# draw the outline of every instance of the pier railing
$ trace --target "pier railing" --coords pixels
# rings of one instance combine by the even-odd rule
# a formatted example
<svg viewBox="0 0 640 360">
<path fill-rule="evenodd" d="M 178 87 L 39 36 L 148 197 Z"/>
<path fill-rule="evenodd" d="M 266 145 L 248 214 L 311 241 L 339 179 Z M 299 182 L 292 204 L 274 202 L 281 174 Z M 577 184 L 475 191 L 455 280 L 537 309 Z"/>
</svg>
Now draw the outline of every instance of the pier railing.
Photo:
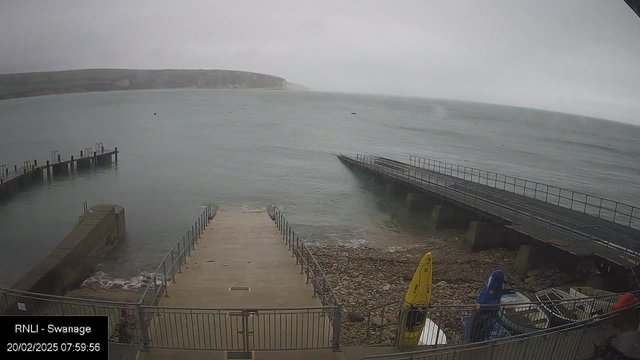
<svg viewBox="0 0 640 360">
<path fill-rule="evenodd" d="M 142 296 L 140 301 L 142 304 L 154 306 L 158 305 L 160 297 L 164 295 L 169 295 L 169 283 L 176 283 L 176 274 L 182 272 L 182 265 L 187 264 L 187 259 L 191 256 L 191 252 L 195 247 L 206 226 L 214 217 L 216 213 L 213 209 L 212 205 L 208 203 L 203 209 L 198 217 L 182 236 L 167 253 L 154 271 L 150 276 L 150 281 Z"/>
<path fill-rule="evenodd" d="M 327 278 L 309 247 L 301 240 L 280 209 L 274 203 L 273 207 L 274 213 L 274 220 L 288 248 L 296 259 L 296 264 L 300 266 L 300 274 L 306 274 L 306 282 L 312 284 L 314 292 L 313 296 L 319 298 L 324 307 L 336 308 L 331 314 L 332 318 L 333 336 L 333 346 L 334 350 L 339 350 L 340 346 L 340 338 L 342 311 L 342 306 Z"/>
<path fill-rule="evenodd" d="M 626 331 L 633 331 L 637 329 L 640 310 L 640 303 L 631 306 L 587 319 L 554 327 L 513 336 L 476 342 L 469 340 L 464 343 L 451 346 L 432 347 L 430 349 L 364 357 L 363 360 L 385 359 L 390 360 L 482 359 L 527 360 L 571 360 L 589 358 L 602 344 L 605 340 Z"/>
<path fill-rule="evenodd" d="M 333 319 L 337 318 L 338 306 L 298 308 L 253 309 L 188 308 L 180 307 L 154 307 L 144 306 L 143 310 L 148 318 L 148 338 L 147 347 L 158 348 L 237 351 L 247 354 L 254 350 L 282 350 L 329 349 L 335 346 Z"/>
<path fill-rule="evenodd" d="M 0 315 L 105 315 L 109 317 L 109 342 L 137 345 L 144 349 L 161 348 L 238 351 L 246 354 L 254 350 L 340 349 L 340 339 L 342 307 L 322 270 L 310 250 L 297 236 L 277 207 L 278 228 L 283 231 L 283 236 L 301 268 L 301 274 L 306 274 L 307 282 L 313 286 L 315 296 L 321 300 L 323 306 L 296 308 L 233 309 L 170 307 L 158 305 L 163 296 L 169 296 L 171 289 L 170 284 L 179 280 L 178 274 L 194 249 L 205 227 L 216 213 L 211 205 L 206 205 L 196 220 L 165 256 L 152 274 L 140 300 L 134 303 L 126 303 L 74 298 L 17 291 L 0 288 Z"/>
<path fill-rule="evenodd" d="M 578 246 L 587 253 L 615 253 L 615 260 L 623 262 L 623 266 L 630 267 L 632 263 L 637 263 L 640 258 L 640 241 L 632 239 L 605 228 L 585 228 L 580 224 L 568 221 L 566 225 L 557 222 L 552 214 L 545 216 L 538 215 L 523 211 L 507 205 L 513 200 L 500 193 L 492 194 L 501 199 L 501 203 L 476 195 L 467 182 L 423 172 L 402 163 L 396 163 L 381 158 L 357 154 L 356 161 L 359 165 L 376 173 L 394 178 L 417 188 L 421 188 L 470 208 L 486 213 L 511 222 L 516 230 L 545 242 L 556 241 L 566 241 L 570 244 Z M 612 258 L 612 256 L 602 256 L 606 258 Z"/>
<path fill-rule="evenodd" d="M 0 288 L 0 315 L 49 315 L 66 316 L 70 315 L 87 316 L 108 316 L 108 328 L 109 342 L 134 345 L 141 345 L 142 341 L 141 332 L 141 327 L 143 311 L 139 303 L 133 303 L 87 299 L 74 298 L 44 294 L 40 294 L 9 289 Z"/>
<path fill-rule="evenodd" d="M 614 304 L 624 293 L 617 293 L 594 297 L 557 300 L 511 303 L 492 305 L 463 304 L 457 305 L 424 305 L 405 308 L 401 301 L 384 304 L 370 309 L 367 318 L 367 343 L 372 344 L 405 347 L 405 335 L 408 330 L 406 324 L 416 324 L 424 321 L 426 330 L 429 335 L 424 337 L 424 344 L 436 347 L 482 341 L 512 336 L 560 326 L 611 312 Z M 637 297 L 640 291 L 629 292 Z M 556 310 L 557 316 L 552 310 Z"/>
<path fill-rule="evenodd" d="M 109 320 L 109 342 L 136 345 L 146 349 L 153 348 L 197 349 L 206 350 L 270 350 L 335 348 L 340 326 L 341 305 L 303 308 L 253 309 L 183 308 L 179 307 L 146 306 L 140 302 L 131 303 L 74 298 L 25 292 L 9 289 L 0 289 L 0 315 L 72 315 L 107 316 Z M 602 311 L 609 312 L 612 299 L 617 299 L 618 294 L 603 297 L 587 298 L 571 301 L 561 301 L 513 304 L 506 306 L 494 307 L 486 305 L 441 305 L 417 307 L 396 312 L 388 305 L 389 310 L 371 314 L 369 319 L 394 314 L 399 320 L 393 322 L 385 321 L 373 331 L 391 329 L 389 323 L 397 328 L 396 339 L 404 339 L 404 325 L 429 318 L 431 334 L 426 343 L 445 351 L 455 345 L 482 340 L 499 334 L 487 334 L 481 330 L 488 323 L 493 326 L 502 323 L 501 311 L 512 309 L 530 317 L 529 322 L 545 318 L 543 314 L 534 316 L 525 312 L 532 310 L 539 314 L 538 307 L 564 304 L 566 308 L 575 312 L 579 310 L 592 315 Z M 615 328 L 637 326 L 638 314 L 629 311 L 611 314 L 607 323 Z M 570 326 L 560 325 L 553 328 L 517 335 L 516 340 L 530 335 L 551 334 L 566 331 Z M 573 323 L 573 327 L 597 322 L 603 315 L 595 315 L 592 319 Z M 463 317 L 480 319 L 480 321 L 469 320 L 465 339 Z M 399 310 L 402 304 L 398 302 L 395 309 Z M 401 346 L 401 342 L 389 344 Z M 513 336 L 500 339 L 510 340 Z"/>
<path fill-rule="evenodd" d="M 417 156 L 409 155 L 409 165 L 451 176 L 501 190 L 528 197 L 611 221 L 615 223 L 634 228 L 640 229 L 640 209 L 635 206 L 612 200 L 534 181 L 465 166 Z"/>
</svg>

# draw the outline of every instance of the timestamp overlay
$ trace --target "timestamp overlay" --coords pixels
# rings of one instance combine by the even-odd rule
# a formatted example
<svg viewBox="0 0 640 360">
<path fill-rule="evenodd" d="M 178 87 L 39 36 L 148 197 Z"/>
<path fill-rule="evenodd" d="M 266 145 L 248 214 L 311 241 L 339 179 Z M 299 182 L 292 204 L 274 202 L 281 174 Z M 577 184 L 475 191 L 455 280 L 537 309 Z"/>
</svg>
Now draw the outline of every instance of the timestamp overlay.
<svg viewBox="0 0 640 360">
<path fill-rule="evenodd" d="M 0 316 L 0 337 L 2 344 L 0 351 L 0 359 L 49 359 L 56 354 L 64 355 L 64 359 L 88 359 L 90 355 L 92 360 L 108 360 L 108 316 Z"/>
</svg>

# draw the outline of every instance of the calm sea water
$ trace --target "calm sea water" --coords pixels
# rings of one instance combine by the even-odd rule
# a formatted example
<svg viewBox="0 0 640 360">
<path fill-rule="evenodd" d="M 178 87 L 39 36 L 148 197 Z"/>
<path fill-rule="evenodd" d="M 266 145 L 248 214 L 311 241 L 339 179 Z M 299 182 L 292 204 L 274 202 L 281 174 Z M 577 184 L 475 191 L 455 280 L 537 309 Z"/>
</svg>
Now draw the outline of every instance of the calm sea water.
<svg viewBox="0 0 640 360">
<path fill-rule="evenodd" d="M 344 166 L 334 154 L 372 153 L 407 161 L 410 153 L 541 181 L 634 204 L 640 204 L 640 127 L 538 110 L 427 99 L 306 92 L 206 90 L 155 90 L 61 95 L 0 101 L 0 164 L 21 164 L 25 160 L 46 161 L 54 149 L 65 157 L 101 141 L 107 149 L 116 146 L 121 150 L 118 165 L 77 173 L 34 186 L 0 204 L 0 286 L 9 286 L 41 259 L 70 231 L 83 208 L 83 203 L 117 203 L 126 209 L 128 239 L 100 266 L 109 276 L 128 278 L 153 267 L 193 221 L 204 204 L 211 203 L 257 211 L 270 203 L 281 204 L 294 226 L 309 240 L 389 247 L 436 241 L 443 236 L 427 229 L 423 214 L 411 214 L 402 209 L 402 199 L 384 195 L 384 189 Z"/>
</svg>

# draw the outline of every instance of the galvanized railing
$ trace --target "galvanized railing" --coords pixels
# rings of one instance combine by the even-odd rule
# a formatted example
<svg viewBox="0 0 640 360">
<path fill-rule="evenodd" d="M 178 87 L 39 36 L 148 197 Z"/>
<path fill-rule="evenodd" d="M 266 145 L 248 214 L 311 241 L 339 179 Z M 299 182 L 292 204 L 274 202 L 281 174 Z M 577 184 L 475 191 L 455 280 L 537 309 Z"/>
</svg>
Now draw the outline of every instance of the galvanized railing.
<svg viewBox="0 0 640 360">
<path fill-rule="evenodd" d="M 213 209 L 212 204 L 205 205 L 199 216 L 170 250 L 169 250 L 156 269 L 150 276 L 150 281 L 149 285 L 145 290 L 140 301 L 142 304 L 155 306 L 158 305 L 160 296 L 169 295 L 169 283 L 176 283 L 176 273 L 181 273 L 182 265 L 187 263 L 187 258 L 191 256 L 191 252 L 195 247 L 206 226 L 214 217 L 216 213 Z"/>
<path fill-rule="evenodd" d="M 165 348 L 238 351 L 245 353 L 255 350 L 340 349 L 340 339 L 342 308 L 325 275 L 307 246 L 299 239 L 279 210 L 275 208 L 277 214 L 276 223 L 302 270 L 323 306 L 298 308 L 231 309 L 168 307 L 158 306 L 160 299 L 170 291 L 170 283 L 175 282 L 178 274 L 190 255 L 206 225 L 215 215 L 212 206 L 208 204 L 195 222 L 165 256 L 156 269 L 150 276 L 150 281 L 139 301 L 135 303 L 126 303 L 72 298 L 0 289 L 0 314 L 89 315 L 108 315 L 110 342 L 138 345 L 144 349 Z"/>
<path fill-rule="evenodd" d="M 300 274 L 306 274 L 306 282 L 313 284 L 314 293 L 314 297 L 318 297 L 321 301 L 323 305 L 338 306 L 340 303 L 326 276 L 320 266 L 309 247 L 301 240 L 293 228 L 289 225 L 288 221 L 279 208 L 274 205 L 274 210 L 275 216 L 274 220 L 283 237 L 285 243 L 296 259 L 296 264 L 300 266 Z"/>
<path fill-rule="evenodd" d="M 640 311 L 640 303 L 629 307 L 568 324 L 513 336 L 476 342 L 470 341 L 466 343 L 452 346 L 435 347 L 425 350 L 414 351 L 392 354 L 369 356 L 362 359 L 416 360 L 447 359 L 477 359 L 534 360 L 539 359 L 572 360 L 586 358 L 592 355 L 604 340 L 625 331 L 636 330 L 638 326 Z M 486 324 L 486 320 L 500 316 L 500 312 L 488 308 L 484 313 L 475 313 L 470 316 L 476 316 L 476 321 Z"/>
<path fill-rule="evenodd" d="M 390 345 L 405 348 L 405 333 L 409 330 L 406 324 L 417 324 L 425 322 L 426 334 L 422 345 L 433 345 L 434 347 L 482 341 L 529 333 L 587 319 L 613 311 L 613 304 L 624 294 L 620 293 L 593 297 L 564 300 L 509 303 L 494 305 L 429 305 L 404 308 L 403 303 L 398 301 L 371 308 L 368 313 L 367 338 L 369 344 Z M 640 292 L 631 292 L 637 297 Z"/>
<path fill-rule="evenodd" d="M 337 306 L 298 308 L 256 309 L 182 308 L 178 307 L 150 307 L 144 306 L 143 310 L 148 318 L 148 348 L 161 348 L 238 351 L 246 353 L 256 350 L 268 350 L 339 349 L 336 344 L 334 319 L 339 318 Z"/>
<path fill-rule="evenodd" d="M 610 260 L 618 262 L 625 259 L 623 266 L 630 266 L 631 262 L 637 262 L 640 257 L 640 253 L 633 249 L 640 249 L 640 241 L 626 237 L 608 229 L 583 229 L 583 225 L 574 223 L 569 220 L 563 219 L 567 225 L 561 223 L 552 214 L 548 214 L 544 217 L 505 204 L 511 203 L 510 199 L 498 193 L 493 195 L 505 201 L 496 202 L 478 195 L 468 186 L 467 182 L 423 172 L 415 169 L 407 168 L 407 164 L 396 163 L 375 157 L 357 154 L 356 161 L 361 167 L 406 183 L 411 186 L 423 189 L 466 207 L 496 216 L 513 224 L 511 228 L 542 241 L 558 240 L 566 241 L 583 249 L 586 254 L 595 253 Z"/>
<path fill-rule="evenodd" d="M 417 156 L 410 155 L 409 160 L 410 165 L 473 182 L 483 185 L 539 200 L 552 204 L 591 215 L 633 228 L 640 229 L 640 209 L 635 206 L 612 200 L 534 181 L 465 166 Z"/>
<path fill-rule="evenodd" d="M 322 304 L 326 307 L 335 307 L 335 311 L 332 313 L 333 339 L 333 346 L 334 350 L 339 350 L 340 346 L 341 319 L 342 317 L 342 306 L 333 289 L 328 279 L 308 246 L 301 240 L 280 209 L 274 203 L 274 220 L 285 242 L 292 254 L 296 259 L 296 264 L 300 266 L 300 274 L 306 274 L 306 282 L 312 284 L 314 292 L 313 296 L 319 298 Z"/>
<path fill-rule="evenodd" d="M 37 159 L 32 162 L 29 160 L 23 162 L 23 166 L 18 167 L 16 164 L 12 171 L 5 165 L 0 165 L 0 183 L 3 183 L 11 178 L 29 173 L 36 170 L 44 169 L 49 166 L 78 159 L 72 155 L 68 157 L 62 157 L 57 150 L 51 151 L 51 159 L 46 161 L 46 165 L 42 164 L 38 165 Z M 115 151 L 117 154 L 117 147 L 113 150 L 105 149 L 102 143 L 96 143 L 96 148 L 95 152 L 92 148 L 85 148 L 85 150 L 80 152 L 80 158 L 85 158 L 96 157 L 103 154 Z"/>
<path fill-rule="evenodd" d="M 141 304 L 87 299 L 72 298 L 60 296 L 33 293 L 9 289 L 0 288 L 0 315 L 59 315 L 108 316 L 108 333 L 110 342 L 125 344 L 138 345 L 142 344 L 142 339 L 140 330 L 143 323 L 143 312 Z"/>
</svg>

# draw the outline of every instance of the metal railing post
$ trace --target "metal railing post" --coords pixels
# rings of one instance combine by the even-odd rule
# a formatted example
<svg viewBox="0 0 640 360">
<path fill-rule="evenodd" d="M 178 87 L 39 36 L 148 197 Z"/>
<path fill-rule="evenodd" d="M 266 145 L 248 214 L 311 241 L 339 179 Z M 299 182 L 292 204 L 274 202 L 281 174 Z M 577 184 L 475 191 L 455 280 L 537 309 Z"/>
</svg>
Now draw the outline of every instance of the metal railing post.
<svg viewBox="0 0 640 360">
<path fill-rule="evenodd" d="M 175 277 L 175 264 L 173 250 L 172 248 L 171 253 L 171 264 L 172 262 L 171 270 L 172 282 L 174 283 L 176 282 Z"/>
<path fill-rule="evenodd" d="M 342 305 L 338 304 L 335 308 L 334 312 L 333 325 L 333 351 L 335 352 L 340 351 L 341 324 Z"/>
<path fill-rule="evenodd" d="M 198 236 L 197 231 L 197 224 L 194 224 L 192 228 L 192 237 L 190 240 L 190 242 L 191 244 L 189 253 L 191 257 L 191 250 L 195 250 L 195 243 Z"/>
<path fill-rule="evenodd" d="M 190 228 L 184 236 L 183 234 L 183 251 L 185 252 L 184 259 L 184 263 L 187 264 L 187 256 L 190 256 L 190 246 L 188 246 L 187 242 L 190 235 L 190 230 L 191 232 Z"/>
<path fill-rule="evenodd" d="M 165 294 L 165 296 L 169 297 L 167 282 L 166 264 L 166 261 L 163 261 L 163 266 L 162 264 L 163 270 L 163 279 Z"/>
<path fill-rule="evenodd" d="M 307 254 L 306 265 L 307 263 L 306 270 L 306 282 L 308 285 L 310 278 L 310 254 L 308 249 L 305 245 L 303 248 L 303 252 L 305 248 L 307 250 Z"/>
<path fill-rule="evenodd" d="M 149 351 L 149 337 L 147 325 L 145 320 L 144 311 L 141 304 L 137 304 L 136 308 L 138 312 L 138 326 L 140 330 L 141 334 L 143 351 Z"/>
<path fill-rule="evenodd" d="M 178 256 L 178 273 L 181 273 L 182 257 L 180 249 L 180 242 L 179 240 L 177 244 Z M 184 239 L 184 234 L 183 237 Z"/>
</svg>

